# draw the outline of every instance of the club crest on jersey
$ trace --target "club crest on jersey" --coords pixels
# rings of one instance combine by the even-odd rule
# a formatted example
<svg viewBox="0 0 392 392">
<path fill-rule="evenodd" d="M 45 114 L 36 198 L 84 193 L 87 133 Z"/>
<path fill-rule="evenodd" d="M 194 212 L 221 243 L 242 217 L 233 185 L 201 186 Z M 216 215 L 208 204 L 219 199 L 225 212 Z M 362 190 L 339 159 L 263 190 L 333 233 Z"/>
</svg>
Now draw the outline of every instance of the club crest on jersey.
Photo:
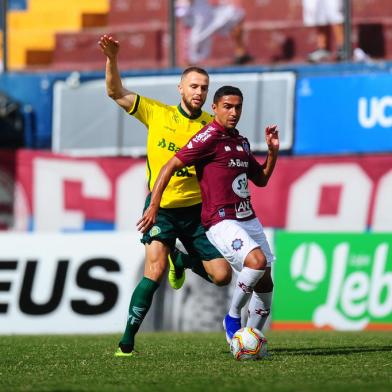
<svg viewBox="0 0 392 392">
<path fill-rule="evenodd" d="M 239 145 L 237 145 L 236 148 L 236 150 L 241 152 L 244 151 L 243 147 Z"/>
<path fill-rule="evenodd" d="M 177 113 L 173 114 L 173 118 L 174 122 L 179 123 L 179 118 L 177 114 L 175 114 Z"/>
<path fill-rule="evenodd" d="M 249 154 L 250 152 L 249 144 L 244 141 L 243 144 L 243 148 L 246 153 Z"/>
<path fill-rule="evenodd" d="M 231 150 L 230 146 L 225 146 L 224 148 L 226 152 L 232 151 Z"/>
<path fill-rule="evenodd" d="M 161 231 L 160 227 L 156 226 L 154 226 L 150 229 L 149 234 L 152 238 L 153 237 L 161 233 Z"/>
<path fill-rule="evenodd" d="M 243 245 L 243 241 L 240 239 L 236 239 L 234 240 L 233 240 L 231 245 L 233 250 L 237 251 L 241 249 Z"/>
<path fill-rule="evenodd" d="M 225 216 L 225 210 L 226 209 L 222 208 L 218 210 L 219 217 L 224 218 Z"/>
</svg>

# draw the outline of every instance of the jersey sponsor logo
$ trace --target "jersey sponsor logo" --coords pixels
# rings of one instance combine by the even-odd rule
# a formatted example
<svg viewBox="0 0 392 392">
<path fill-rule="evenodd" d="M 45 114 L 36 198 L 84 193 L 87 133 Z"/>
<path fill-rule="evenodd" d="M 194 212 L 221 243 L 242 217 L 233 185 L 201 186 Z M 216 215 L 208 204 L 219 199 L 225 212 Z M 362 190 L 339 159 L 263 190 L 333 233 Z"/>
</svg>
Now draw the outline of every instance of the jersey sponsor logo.
<svg viewBox="0 0 392 392">
<path fill-rule="evenodd" d="M 242 239 L 236 238 L 238 239 L 233 240 L 231 246 L 233 250 L 237 251 L 241 249 L 243 245 L 243 243 Z"/>
<path fill-rule="evenodd" d="M 243 147 L 239 145 L 237 145 L 236 148 L 236 150 L 241 152 L 244 151 Z"/>
<path fill-rule="evenodd" d="M 193 147 L 192 141 L 191 141 L 187 144 L 187 148 L 189 149 L 192 149 Z"/>
<path fill-rule="evenodd" d="M 225 146 L 224 148 L 226 152 L 232 151 L 231 150 L 230 146 Z"/>
<path fill-rule="evenodd" d="M 208 127 L 206 130 L 200 133 L 199 133 L 195 136 L 194 136 L 192 140 L 197 143 L 198 142 L 204 143 L 210 136 L 211 138 L 211 133 L 210 133 L 214 128 L 212 127 Z"/>
<path fill-rule="evenodd" d="M 149 234 L 152 238 L 153 237 L 161 233 L 161 230 L 159 226 L 154 226 L 150 229 Z"/>
<path fill-rule="evenodd" d="M 246 173 L 242 173 L 239 175 L 233 180 L 232 185 L 232 189 L 236 195 L 237 195 L 242 198 L 246 198 L 249 197 L 250 193 L 248 187 L 248 181 Z"/>
<path fill-rule="evenodd" d="M 228 165 L 228 167 L 243 167 L 248 168 L 249 164 L 249 162 L 247 161 L 243 161 L 239 159 L 230 159 Z"/>
<path fill-rule="evenodd" d="M 170 141 L 166 141 L 165 137 L 164 139 L 163 137 L 158 143 L 158 147 L 169 150 L 169 151 L 178 152 L 180 149 L 180 147 L 177 147 L 174 143 Z"/>
<path fill-rule="evenodd" d="M 251 206 L 249 198 L 248 200 L 241 201 L 240 203 L 236 203 L 235 207 L 236 211 L 236 217 L 239 219 L 243 219 L 252 215 L 253 213 Z"/>
</svg>

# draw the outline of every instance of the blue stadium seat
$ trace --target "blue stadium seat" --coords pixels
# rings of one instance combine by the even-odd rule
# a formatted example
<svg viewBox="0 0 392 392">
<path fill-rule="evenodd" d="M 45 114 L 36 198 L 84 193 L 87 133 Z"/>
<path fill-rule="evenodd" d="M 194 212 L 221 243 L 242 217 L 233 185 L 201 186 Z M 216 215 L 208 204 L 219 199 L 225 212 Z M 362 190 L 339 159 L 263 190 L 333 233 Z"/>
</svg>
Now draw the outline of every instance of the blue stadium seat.
<svg viewBox="0 0 392 392">
<path fill-rule="evenodd" d="M 27 9 L 27 6 L 28 0 L 8 0 L 8 8 L 12 10 L 23 10 Z"/>
</svg>

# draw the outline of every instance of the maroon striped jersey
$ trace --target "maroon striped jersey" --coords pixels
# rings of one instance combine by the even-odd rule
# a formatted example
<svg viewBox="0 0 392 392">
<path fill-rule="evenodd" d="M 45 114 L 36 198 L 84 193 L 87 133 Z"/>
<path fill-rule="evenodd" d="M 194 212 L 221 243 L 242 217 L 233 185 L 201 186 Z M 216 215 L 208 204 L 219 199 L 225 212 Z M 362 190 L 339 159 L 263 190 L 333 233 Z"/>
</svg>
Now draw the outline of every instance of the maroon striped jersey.
<svg viewBox="0 0 392 392">
<path fill-rule="evenodd" d="M 201 219 L 203 226 L 207 229 L 213 225 L 225 219 L 246 220 L 254 218 L 255 214 L 251 204 L 248 186 L 248 178 L 252 178 L 263 169 L 251 152 L 248 140 L 235 129 L 229 131 L 214 120 L 203 128 L 181 149 L 175 155 L 187 166 L 194 165 L 200 185 L 202 198 L 202 214 Z"/>
</svg>

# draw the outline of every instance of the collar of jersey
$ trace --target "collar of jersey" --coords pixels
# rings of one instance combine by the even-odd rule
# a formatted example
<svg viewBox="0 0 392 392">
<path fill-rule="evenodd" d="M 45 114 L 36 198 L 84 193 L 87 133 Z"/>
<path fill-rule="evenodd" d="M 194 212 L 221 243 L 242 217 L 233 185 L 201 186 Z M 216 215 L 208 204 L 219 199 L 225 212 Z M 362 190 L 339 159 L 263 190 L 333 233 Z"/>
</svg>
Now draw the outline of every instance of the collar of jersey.
<svg viewBox="0 0 392 392">
<path fill-rule="evenodd" d="M 202 114 L 202 110 L 198 111 L 197 113 L 193 115 L 189 115 L 185 112 L 181 106 L 181 104 L 180 103 L 177 107 L 180 113 L 185 117 L 189 119 L 194 119 L 198 118 Z"/>
<path fill-rule="evenodd" d="M 213 126 L 217 129 L 231 136 L 238 136 L 239 132 L 237 129 L 228 129 L 223 126 L 220 124 L 214 119 L 212 123 Z"/>
</svg>

